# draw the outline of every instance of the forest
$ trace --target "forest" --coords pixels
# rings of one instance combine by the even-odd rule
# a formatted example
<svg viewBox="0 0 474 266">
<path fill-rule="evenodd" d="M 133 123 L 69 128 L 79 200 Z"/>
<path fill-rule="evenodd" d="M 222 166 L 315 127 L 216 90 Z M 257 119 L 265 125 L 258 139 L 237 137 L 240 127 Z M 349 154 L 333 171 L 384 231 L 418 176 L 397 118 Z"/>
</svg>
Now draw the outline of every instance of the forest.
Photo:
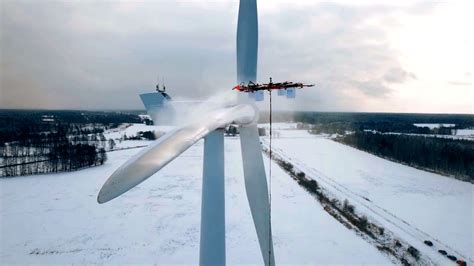
<svg viewBox="0 0 474 266">
<path fill-rule="evenodd" d="M 112 144 L 106 140 L 103 134 L 104 130 L 116 127 L 122 123 L 139 123 L 140 119 L 137 115 L 127 112 L 55 111 L 27 110 L 0 110 L 0 177 L 9 177 L 38 174 L 71 171 L 103 164 L 107 160 L 106 147 Z"/>
<path fill-rule="evenodd" d="M 399 134 L 384 134 L 368 132 L 357 132 L 353 134 L 347 134 L 335 139 L 340 142 L 370 153 L 415 167 L 433 171 L 443 174 L 453 176 L 458 179 L 474 183 L 474 142 L 466 140 L 456 140 L 444 138 L 416 136 L 410 136 Z"/>
<path fill-rule="evenodd" d="M 0 177 L 8 177 L 57 172 L 72 171 L 87 167 L 102 165 L 107 159 L 105 149 L 107 142 L 102 134 L 101 129 L 88 126 L 84 128 L 78 125 L 72 125 L 70 124 L 66 126 L 60 125 L 53 125 L 50 131 L 38 133 L 24 132 L 18 135 L 16 140 L 8 142 L 0 142 Z"/>
<path fill-rule="evenodd" d="M 391 132 L 417 134 L 427 134 L 450 135 L 455 134 L 457 129 L 474 128 L 474 115 L 468 114 L 421 114 L 399 113 L 361 113 L 339 112 L 289 112 L 282 111 L 273 113 L 273 122 L 297 122 L 311 125 L 313 133 L 318 134 L 322 133 L 333 134 L 344 134 L 347 132 L 351 132 L 369 130 L 385 133 L 386 132 Z M 418 127 L 414 125 L 416 123 L 447 124 L 456 124 L 452 127 L 442 127 L 431 129 L 427 127 Z M 269 118 L 268 113 L 263 112 L 260 116 L 260 122 L 267 123 Z"/>
</svg>

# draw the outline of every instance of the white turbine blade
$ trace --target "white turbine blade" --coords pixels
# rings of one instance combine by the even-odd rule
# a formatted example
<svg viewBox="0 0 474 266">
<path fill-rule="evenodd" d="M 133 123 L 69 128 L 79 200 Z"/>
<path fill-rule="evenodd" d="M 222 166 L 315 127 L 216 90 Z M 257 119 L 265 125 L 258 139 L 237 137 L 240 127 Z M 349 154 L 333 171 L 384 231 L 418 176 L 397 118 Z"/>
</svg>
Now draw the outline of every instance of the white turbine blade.
<svg viewBox="0 0 474 266">
<path fill-rule="evenodd" d="M 269 197 L 266 176 L 263 162 L 261 145 L 258 133 L 258 127 L 253 123 L 252 125 L 240 127 L 240 134 L 242 155 L 246 192 L 259 242 L 261 251 L 265 265 L 275 265 L 274 260 L 272 237 L 271 233 Z"/>
<path fill-rule="evenodd" d="M 242 82 L 246 83 L 250 81 L 256 82 L 258 45 L 258 28 L 257 5 L 256 0 L 241 0 L 239 6 L 237 33 L 237 79 L 238 83 Z"/>
<path fill-rule="evenodd" d="M 190 147 L 196 142 L 217 128 L 221 128 L 234 121 L 240 124 L 252 123 L 255 119 L 257 115 L 255 107 L 247 104 L 243 104 L 232 107 L 220 109 L 202 115 L 202 119 L 187 126 L 179 128 L 158 139 L 156 142 L 133 157 L 113 173 L 105 183 L 99 193 L 97 200 L 100 203 L 104 203 L 114 198 L 119 196 L 137 185 L 158 171 Z"/>
</svg>

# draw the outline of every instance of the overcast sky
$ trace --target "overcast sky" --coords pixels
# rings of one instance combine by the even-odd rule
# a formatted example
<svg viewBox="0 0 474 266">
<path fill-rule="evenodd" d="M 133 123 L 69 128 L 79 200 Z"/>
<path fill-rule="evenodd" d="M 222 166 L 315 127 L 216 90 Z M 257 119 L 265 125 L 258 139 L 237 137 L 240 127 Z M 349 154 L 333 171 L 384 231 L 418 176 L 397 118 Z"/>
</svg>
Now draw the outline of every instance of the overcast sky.
<svg viewBox="0 0 474 266">
<path fill-rule="evenodd" d="M 171 95 L 178 98 L 203 99 L 220 90 L 230 90 L 235 82 L 235 44 L 238 4 L 238 0 L 192 1 L 16 1 L 1 0 L 0 44 L 1 74 L 0 108 L 97 109 L 143 109 L 137 94 L 154 90 L 158 75 L 164 78 Z M 274 81 L 292 80 L 315 83 L 318 87 L 298 92 L 298 99 L 294 101 L 280 100 L 275 103 L 281 109 L 332 111 L 474 113 L 473 64 L 472 15 L 473 5 L 468 2 L 362 1 L 323 2 L 295 0 L 291 1 L 259 0 L 259 44 L 258 77 L 262 83 L 272 76 Z"/>
</svg>

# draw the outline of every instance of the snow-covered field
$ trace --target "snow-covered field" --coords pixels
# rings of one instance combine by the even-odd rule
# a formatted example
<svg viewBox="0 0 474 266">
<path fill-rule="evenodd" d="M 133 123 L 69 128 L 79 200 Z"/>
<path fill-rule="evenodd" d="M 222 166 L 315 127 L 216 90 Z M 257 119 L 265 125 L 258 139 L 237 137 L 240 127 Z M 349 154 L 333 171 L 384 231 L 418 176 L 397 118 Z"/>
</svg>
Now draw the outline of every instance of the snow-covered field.
<svg viewBox="0 0 474 266">
<path fill-rule="evenodd" d="M 131 148 L 134 147 L 147 146 L 149 143 L 149 141 L 143 140 L 131 140 L 123 141 L 125 136 L 129 137 L 133 137 L 137 136 L 138 132 L 142 131 L 143 132 L 147 131 L 151 131 L 155 133 L 156 137 L 158 137 L 164 134 L 174 128 L 171 126 L 153 126 L 142 124 L 124 124 L 120 126 L 120 127 L 108 130 L 104 132 L 104 136 L 106 139 L 110 139 L 114 140 L 116 144 L 115 149 Z"/>
<path fill-rule="evenodd" d="M 142 124 L 124 124 L 117 128 L 111 129 L 105 132 L 104 135 L 107 139 L 115 139 L 113 140 L 119 139 L 124 137 L 125 135 L 129 137 L 134 136 L 136 136 L 138 132 L 143 131 L 141 132 L 148 131 L 153 131 L 156 133 L 161 134 L 165 133 L 173 128 L 172 126 L 153 126 Z"/>
<path fill-rule="evenodd" d="M 472 184 L 447 177 L 419 170 L 383 159 L 336 142 L 324 137 L 311 135 L 305 131 L 289 130 L 279 130 L 280 138 L 273 139 L 273 147 L 277 152 L 285 155 L 287 159 L 313 176 L 324 185 L 328 186 L 337 196 L 350 199 L 359 211 L 365 212 L 370 217 L 423 250 L 427 248 L 421 241 L 430 240 L 439 244 L 438 248 L 455 250 L 455 256 L 472 261 L 474 257 L 473 241 L 474 237 L 474 188 Z M 437 260 L 437 250 L 432 249 L 431 254 Z M 448 259 L 440 262 L 448 263 Z"/>
<path fill-rule="evenodd" d="M 474 129 L 457 129 L 456 131 L 456 135 L 461 136 L 469 136 L 474 137 Z"/>
<path fill-rule="evenodd" d="M 121 150 L 108 153 L 108 161 L 102 166 L 69 173 L 0 179 L 0 264 L 114 264 L 197 264 L 199 255 L 200 209 L 203 141 L 196 144 L 170 164 L 146 181 L 119 198 L 102 205 L 97 204 L 96 199 L 98 191 L 109 175 L 130 157 L 137 153 L 140 149 Z M 276 263 L 281 264 L 304 264 L 313 265 L 336 264 L 392 264 L 389 258 L 328 215 L 317 202 L 293 180 L 277 166 L 273 164 L 272 193 L 272 217 Z M 240 143 L 238 138 L 226 138 L 226 247 L 228 264 L 254 264 L 261 265 L 262 261 L 245 193 L 240 153 Z M 297 141 L 300 146 L 298 150 L 317 156 L 325 151 L 313 150 L 313 145 Z M 459 189 L 455 191 L 439 188 L 433 197 L 463 191 Z M 472 219 L 472 218 L 454 219 L 461 228 Z M 131 133 L 138 129 L 133 127 L 127 129 Z M 428 195 L 433 193 L 432 189 L 426 188 Z M 377 195 L 369 195 L 375 199 Z"/>
<path fill-rule="evenodd" d="M 419 127 L 427 127 L 431 129 L 443 127 L 453 127 L 456 125 L 454 124 L 441 124 L 425 123 L 417 123 L 413 124 L 414 126 Z"/>
</svg>

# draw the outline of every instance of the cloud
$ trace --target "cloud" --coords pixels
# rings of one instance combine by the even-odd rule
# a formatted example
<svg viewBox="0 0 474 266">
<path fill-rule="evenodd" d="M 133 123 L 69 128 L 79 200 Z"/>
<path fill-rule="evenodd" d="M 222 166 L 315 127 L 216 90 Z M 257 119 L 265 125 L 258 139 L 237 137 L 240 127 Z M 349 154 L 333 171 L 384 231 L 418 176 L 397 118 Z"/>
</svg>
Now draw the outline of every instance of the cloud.
<svg viewBox="0 0 474 266">
<path fill-rule="evenodd" d="M 314 104 L 308 103 L 308 99 L 318 99 L 318 110 L 357 110 L 364 101 L 389 97 L 392 92 L 392 84 L 404 83 L 416 78 L 415 74 L 403 68 L 398 59 L 398 52 L 390 47 L 386 32 L 386 26 L 382 23 L 387 18 L 395 16 L 405 9 L 387 6 L 375 6 L 361 7 L 342 5 L 330 3 L 324 3 L 306 7 L 295 8 L 290 6 L 261 18 L 261 53 L 260 68 L 264 75 L 273 75 L 276 80 L 287 79 L 302 80 L 316 83 L 318 87 L 314 94 L 304 93 L 305 97 L 297 100 L 294 106 L 304 106 L 308 109 L 315 108 Z M 405 12 L 412 12 L 411 6 Z"/>
<path fill-rule="evenodd" d="M 408 72 L 400 68 L 393 68 L 389 70 L 384 76 L 385 81 L 389 82 L 390 83 L 402 83 L 409 79 L 416 79 L 416 75 L 414 73 Z"/>
<path fill-rule="evenodd" d="M 472 86 L 472 82 L 468 81 L 448 81 L 448 84 L 456 86 Z"/>
<path fill-rule="evenodd" d="M 472 86 L 472 76 L 471 72 L 467 71 L 459 78 L 455 78 L 452 80 L 447 81 L 447 84 L 454 86 Z"/>
<path fill-rule="evenodd" d="M 181 1 L 157 2 L 2 2 L 1 28 L 1 82 L 0 107 L 12 108 L 143 109 L 138 97 L 139 93 L 153 90 L 157 74 L 164 76 L 171 94 L 177 97 L 204 98 L 223 88 L 231 88 L 235 82 L 235 40 L 238 2 L 212 2 L 212 8 L 205 3 Z M 392 92 L 391 84 L 403 83 L 415 78 L 414 74 L 402 66 L 386 35 L 388 20 L 396 18 L 397 12 L 414 12 L 412 6 L 407 8 L 379 5 L 355 6 L 342 4 L 322 3 L 302 5 L 281 4 L 277 9 L 261 8 L 260 21 L 259 76 L 262 82 L 272 75 L 275 80 L 299 80 L 316 83 L 318 88 L 304 93 L 293 105 L 310 110 L 332 110 L 356 108 L 355 102 L 386 97 Z"/>
</svg>

